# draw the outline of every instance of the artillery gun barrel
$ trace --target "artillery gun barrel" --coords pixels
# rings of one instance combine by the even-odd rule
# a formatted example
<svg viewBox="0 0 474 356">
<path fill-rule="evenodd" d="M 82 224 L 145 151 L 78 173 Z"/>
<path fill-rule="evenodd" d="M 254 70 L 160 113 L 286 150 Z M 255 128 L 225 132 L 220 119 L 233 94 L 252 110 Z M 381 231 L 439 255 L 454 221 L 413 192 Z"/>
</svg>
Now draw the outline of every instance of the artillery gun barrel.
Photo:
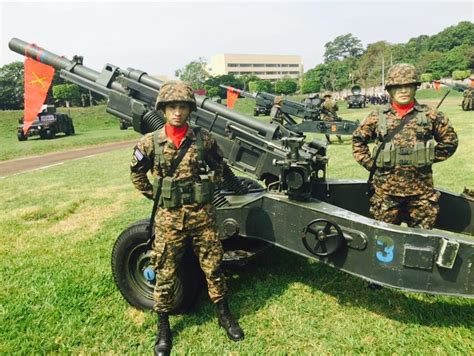
<svg viewBox="0 0 474 356">
<path fill-rule="evenodd" d="M 58 70 L 68 71 L 86 79 L 92 82 L 97 82 L 100 77 L 100 73 L 83 65 L 53 53 L 35 45 L 16 38 L 12 38 L 9 43 L 9 48 L 13 51 L 17 53 L 34 59 L 40 62 L 51 66 Z M 275 139 L 276 128 L 265 123 L 253 120 L 224 106 L 207 99 L 205 96 L 195 95 L 197 104 L 199 108 L 216 113 L 233 121 L 256 131 L 263 137 Z M 163 82 L 139 70 L 129 68 L 125 70 L 121 69 L 119 73 L 138 82 L 159 91 Z M 118 91 L 122 93 L 126 93 L 126 89 L 117 81 L 113 81 L 110 85 L 111 89 Z M 97 92 L 105 96 L 109 96 L 102 90 Z"/>
<path fill-rule="evenodd" d="M 256 94 L 251 93 L 244 90 L 221 84 L 220 83 L 219 87 L 227 90 L 231 90 L 238 93 L 242 96 L 247 98 L 251 98 L 255 99 L 257 97 L 258 93 Z"/>
</svg>

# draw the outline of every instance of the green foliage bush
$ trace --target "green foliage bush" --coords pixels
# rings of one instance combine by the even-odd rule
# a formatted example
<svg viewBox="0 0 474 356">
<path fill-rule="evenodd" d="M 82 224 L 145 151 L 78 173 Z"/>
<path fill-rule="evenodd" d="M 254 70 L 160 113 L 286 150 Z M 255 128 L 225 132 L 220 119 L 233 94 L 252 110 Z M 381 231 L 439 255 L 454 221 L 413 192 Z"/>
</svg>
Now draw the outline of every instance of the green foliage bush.
<svg viewBox="0 0 474 356">
<path fill-rule="evenodd" d="M 433 72 L 432 75 L 432 80 L 440 80 L 442 76 L 440 72 Z"/>
<path fill-rule="evenodd" d="M 297 84 L 294 80 L 288 79 L 283 79 L 276 82 L 274 88 L 275 86 L 275 93 L 280 94 L 284 94 L 286 95 L 295 93 L 297 89 Z"/>
<path fill-rule="evenodd" d="M 463 80 L 469 77 L 470 75 L 470 70 L 456 70 L 452 72 L 452 78 L 455 80 Z"/>
<path fill-rule="evenodd" d="M 421 74 L 421 78 L 420 76 L 422 82 L 431 82 L 433 80 L 432 75 L 432 73 L 425 73 Z"/>
<path fill-rule="evenodd" d="M 263 92 L 261 91 L 272 93 L 274 92 L 273 84 L 269 81 L 265 80 L 259 80 L 255 81 L 251 81 L 248 83 L 249 91 L 254 92 Z"/>
</svg>

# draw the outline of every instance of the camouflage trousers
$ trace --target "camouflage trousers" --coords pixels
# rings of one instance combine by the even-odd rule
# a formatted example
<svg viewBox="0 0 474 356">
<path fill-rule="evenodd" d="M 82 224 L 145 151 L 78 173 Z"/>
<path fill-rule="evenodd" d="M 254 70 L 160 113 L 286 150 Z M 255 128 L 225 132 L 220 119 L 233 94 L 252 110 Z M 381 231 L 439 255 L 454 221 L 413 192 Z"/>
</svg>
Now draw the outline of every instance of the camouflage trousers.
<svg viewBox="0 0 474 356">
<path fill-rule="evenodd" d="M 162 226 L 158 225 L 155 229 L 155 238 L 151 258 L 151 262 L 154 266 L 156 274 L 156 282 L 154 292 L 154 310 L 158 312 L 170 312 L 173 308 L 173 297 L 175 288 L 177 270 L 186 248 L 190 241 L 194 252 L 198 258 L 200 266 L 204 273 L 208 287 L 208 293 L 212 302 L 216 303 L 223 299 L 226 294 L 227 289 L 224 276 L 220 268 L 223 256 L 223 250 L 222 245 L 212 224 L 192 229 L 177 230 L 172 227 Z"/>
<path fill-rule="evenodd" d="M 425 194 L 402 197 L 385 194 L 376 191 L 370 200 L 370 213 L 375 220 L 381 221 L 398 225 L 404 222 L 410 227 L 419 227 L 427 229 L 432 229 L 436 221 L 439 211 L 439 206 L 438 202 L 440 193 L 435 191 Z"/>
</svg>

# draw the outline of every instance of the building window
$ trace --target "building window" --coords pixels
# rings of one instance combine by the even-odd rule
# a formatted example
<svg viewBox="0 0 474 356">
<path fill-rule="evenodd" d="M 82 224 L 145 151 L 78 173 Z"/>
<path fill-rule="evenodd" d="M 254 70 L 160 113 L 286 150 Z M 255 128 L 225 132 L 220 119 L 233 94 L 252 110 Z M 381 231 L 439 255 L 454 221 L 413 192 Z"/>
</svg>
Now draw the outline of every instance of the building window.
<svg viewBox="0 0 474 356">
<path fill-rule="evenodd" d="M 226 65 L 229 67 L 236 67 L 239 65 L 234 63 L 230 63 Z"/>
<path fill-rule="evenodd" d="M 297 64 L 289 64 L 289 67 L 299 67 L 299 65 Z"/>
<path fill-rule="evenodd" d="M 253 64 L 254 67 L 264 67 L 264 64 Z"/>
<path fill-rule="evenodd" d="M 265 64 L 266 67 L 277 67 L 277 64 Z"/>
<path fill-rule="evenodd" d="M 297 71 L 290 71 L 289 74 L 294 74 L 298 75 L 300 73 Z"/>
<path fill-rule="evenodd" d="M 286 64 L 281 64 L 281 67 L 287 67 L 290 65 Z"/>
</svg>

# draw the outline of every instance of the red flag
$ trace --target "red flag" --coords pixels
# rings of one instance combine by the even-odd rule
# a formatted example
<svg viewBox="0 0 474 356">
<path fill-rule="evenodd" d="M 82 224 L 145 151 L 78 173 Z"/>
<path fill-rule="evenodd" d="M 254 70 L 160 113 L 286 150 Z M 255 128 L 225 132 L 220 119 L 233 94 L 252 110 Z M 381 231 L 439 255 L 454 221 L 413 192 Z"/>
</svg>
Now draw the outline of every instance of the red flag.
<svg viewBox="0 0 474 356">
<path fill-rule="evenodd" d="M 24 88 L 24 120 L 23 133 L 26 135 L 29 128 L 40 111 L 41 107 L 44 103 L 54 75 L 55 69 L 52 67 L 44 64 L 26 56 L 24 66 L 24 77 L 25 81 Z"/>
<path fill-rule="evenodd" d="M 239 96 L 239 93 L 235 91 L 234 91 L 232 87 L 230 87 L 227 91 L 227 107 L 231 109 L 233 109 L 235 102 Z"/>
<path fill-rule="evenodd" d="M 436 90 L 439 91 L 440 89 L 440 84 L 441 84 L 439 80 L 434 80 L 434 85 Z"/>
</svg>

